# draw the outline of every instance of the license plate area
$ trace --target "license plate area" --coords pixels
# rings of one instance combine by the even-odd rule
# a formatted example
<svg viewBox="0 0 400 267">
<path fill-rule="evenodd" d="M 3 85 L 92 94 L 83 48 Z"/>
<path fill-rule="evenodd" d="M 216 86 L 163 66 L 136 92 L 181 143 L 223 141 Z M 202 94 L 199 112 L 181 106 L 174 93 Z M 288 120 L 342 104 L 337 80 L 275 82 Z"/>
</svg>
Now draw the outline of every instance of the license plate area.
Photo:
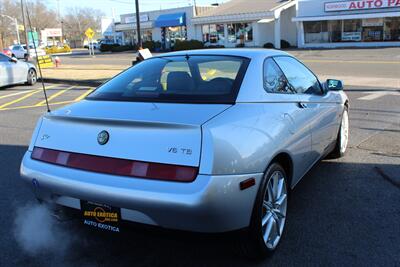
<svg viewBox="0 0 400 267">
<path fill-rule="evenodd" d="M 101 230 L 115 232 L 120 232 L 121 211 L 120 208 L 113 207 L 105 204 L 96 203 L 88 201 L 81 200 L 81 213 L 83 220 L 84 225 L 96 228 Z"/>
</svg>

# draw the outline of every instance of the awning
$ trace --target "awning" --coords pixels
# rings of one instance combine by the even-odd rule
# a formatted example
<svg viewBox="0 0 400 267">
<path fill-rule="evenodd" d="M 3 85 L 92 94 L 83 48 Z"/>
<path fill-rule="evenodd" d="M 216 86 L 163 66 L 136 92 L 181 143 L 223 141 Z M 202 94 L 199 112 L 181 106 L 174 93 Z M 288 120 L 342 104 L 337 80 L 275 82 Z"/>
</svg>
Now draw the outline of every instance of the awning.
<svg viewBox="0 0 400 267">
<path fill-rule="evenodd" d="M 272 18 L 264 18 L 266 19 L 262 19 L 258 21 L 256 22 L 258 23 L 269 23 L 274 21 L 276 19 Z"/>
<path fill-rule="evenodd" d="M 125 31 L 129 31 L 136 30 L 136 23 L 131 23 L 127 24 L 123 23 L 125 24 L 117 24 L 115 28 L 116 31 L 118 32 Z M 141 29 L 152 29 L 153 27 L 153 23 L 151 22 L 142 22 L 140 23 Z"/>
<path fill-rule="evenodd" d="M 292 18 L 293 23 L 294 22 L 303 21 L 317 21 L 332 20 L 336 20 L 357 19 L 362 19 L 375 18 L 392 17 L 396 17 L 400 16 L 400 12 L 376 12 L 378 13 L 351 14 L 335 15 L 325 16 L 305 17 L 298 17 Z"/>
<path fill-rule="evenodd" d="M 159 16 L 155 22 L 155 27 L 168 27 L 181 26 L 185 26 L 186 24 L 186 18 L 185 13 L 174 13 L 172 14 L 164 14 Z"/>
</svg>

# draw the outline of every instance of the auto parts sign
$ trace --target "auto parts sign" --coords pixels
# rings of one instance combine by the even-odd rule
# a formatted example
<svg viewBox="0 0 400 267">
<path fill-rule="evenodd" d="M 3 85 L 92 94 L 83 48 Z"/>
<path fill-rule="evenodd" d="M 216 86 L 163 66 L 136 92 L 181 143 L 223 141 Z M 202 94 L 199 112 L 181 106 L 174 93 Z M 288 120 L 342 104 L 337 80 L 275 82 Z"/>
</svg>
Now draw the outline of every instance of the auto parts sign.
<svg viewBox="0 0 400 267">
<path fill-rule="evenodd" d="M 356 1 L 349 1 L 331 2 L 325 3 L 325 12 L 340 11 L 347 11 L 356 10 L 371 9 L 392 8 L 400 7 L 400 0 L 360 0 Z"/>
</svg>

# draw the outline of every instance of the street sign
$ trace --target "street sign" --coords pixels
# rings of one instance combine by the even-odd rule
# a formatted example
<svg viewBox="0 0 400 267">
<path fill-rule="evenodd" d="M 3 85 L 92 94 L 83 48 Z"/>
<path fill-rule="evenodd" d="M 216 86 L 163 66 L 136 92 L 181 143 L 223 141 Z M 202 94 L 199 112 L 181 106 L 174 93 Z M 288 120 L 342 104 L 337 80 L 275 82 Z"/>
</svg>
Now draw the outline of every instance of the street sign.
<svg viewBox="0 0 400 267">
<path fill-rule="evenodd" d="M 95 33 L 91 28 L 89 28 L 85 31 L 85 36 L 86 34 L 87 38 L 92 39 Z"/>
<path fill-rule="evenodd" d="M 20 31 L 24 31 L 25 30 L 24 25 L 19 24 L 18 27 L 19 32 Z"/>
</svg>

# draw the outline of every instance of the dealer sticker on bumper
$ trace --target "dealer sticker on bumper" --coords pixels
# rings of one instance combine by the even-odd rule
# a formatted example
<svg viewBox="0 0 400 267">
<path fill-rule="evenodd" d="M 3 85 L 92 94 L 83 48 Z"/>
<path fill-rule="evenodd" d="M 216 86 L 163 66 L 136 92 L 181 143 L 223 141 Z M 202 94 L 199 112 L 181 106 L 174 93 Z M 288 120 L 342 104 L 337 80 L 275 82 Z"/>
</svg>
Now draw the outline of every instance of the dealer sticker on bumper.
<svg viewBox="0 0 400 267">
<path fill-rule="evenodd" d="M 103 204 L 101 204 L 85 201 L 81 201 L 81 210 L 84 224 L 93 227 L 104 230 L 115 232 L 120 232 L 119 222 L 121 217 L 120 214 L 120 209 Z"/>
</svg>

